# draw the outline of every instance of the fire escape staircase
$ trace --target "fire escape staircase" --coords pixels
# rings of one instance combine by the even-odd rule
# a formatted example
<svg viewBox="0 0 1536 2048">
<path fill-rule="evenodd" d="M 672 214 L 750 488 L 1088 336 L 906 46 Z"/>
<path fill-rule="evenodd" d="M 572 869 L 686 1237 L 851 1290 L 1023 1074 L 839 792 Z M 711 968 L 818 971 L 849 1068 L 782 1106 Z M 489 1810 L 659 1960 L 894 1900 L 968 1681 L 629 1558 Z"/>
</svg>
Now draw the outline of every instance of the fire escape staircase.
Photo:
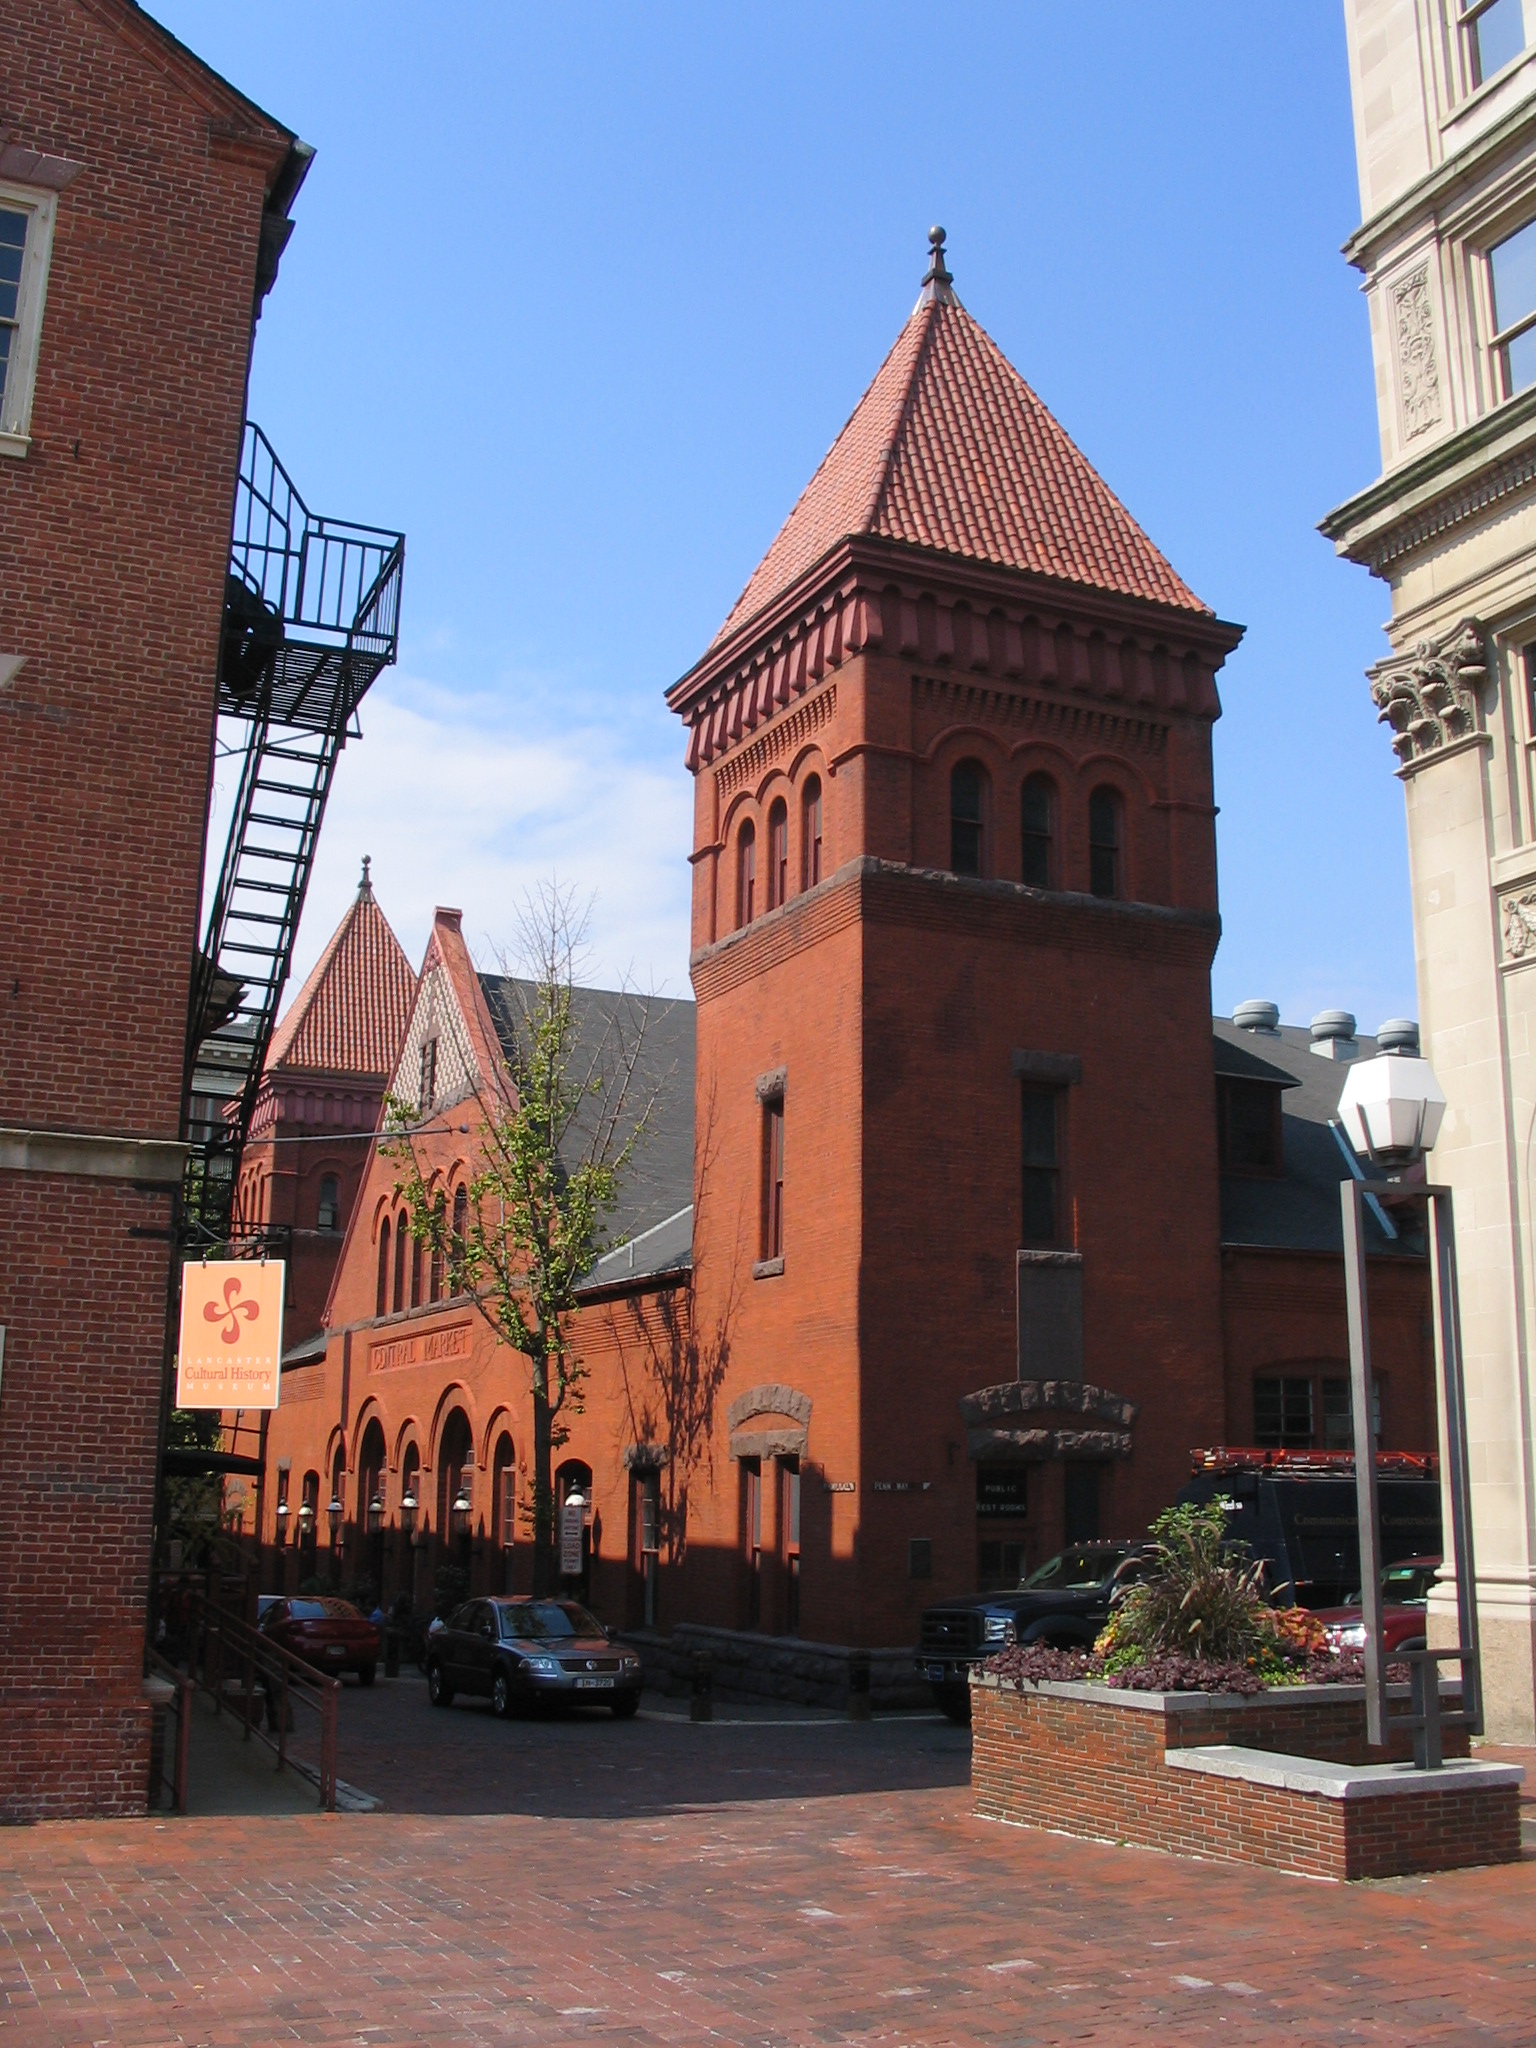
<svg viewBox="0 0 1536 2048">
<path fill-rule="evenodd" d="M 243 762 L 231 825 L 192 982 L 184 1091 L 186 1134 L 191 1144 L 184 1208 L 186 1244 L 204 1251 L 239 1241 L 238 1249 L 255 1251 L 260 1235 L 234 1217 L 238 1169 L 281 999 L 337 759 L 355 724 L 357 705 L 381 671 L 396 660 L 404 535 L 311 514 L 259 426 L 247 422 L 243 442 L 220 646 L 218 693 L 219 717 L 242 725 Z"/>
</svg>

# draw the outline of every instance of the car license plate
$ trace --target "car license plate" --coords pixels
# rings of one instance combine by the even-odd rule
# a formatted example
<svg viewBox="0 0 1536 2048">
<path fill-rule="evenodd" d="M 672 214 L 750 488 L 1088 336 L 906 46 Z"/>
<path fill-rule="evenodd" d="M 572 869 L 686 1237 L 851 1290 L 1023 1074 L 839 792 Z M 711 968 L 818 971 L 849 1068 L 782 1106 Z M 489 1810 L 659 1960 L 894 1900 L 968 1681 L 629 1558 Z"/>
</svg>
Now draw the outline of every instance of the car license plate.
<svg viewBox="0 0 1536 2048">
<path fill-rule="evenodd" d="M 575 1681 L 577 1689 L 613 1689 L 615 1681 L 611 1676 L 578 1676 Z"/>
<path fill-rule="evenodd" d="M 930 1683 L 941 1684 L 946 1681 L 946 1667 L 942 1664 L 930 1663 L 927 1667 L 927 1676 Z"/>
</svg>

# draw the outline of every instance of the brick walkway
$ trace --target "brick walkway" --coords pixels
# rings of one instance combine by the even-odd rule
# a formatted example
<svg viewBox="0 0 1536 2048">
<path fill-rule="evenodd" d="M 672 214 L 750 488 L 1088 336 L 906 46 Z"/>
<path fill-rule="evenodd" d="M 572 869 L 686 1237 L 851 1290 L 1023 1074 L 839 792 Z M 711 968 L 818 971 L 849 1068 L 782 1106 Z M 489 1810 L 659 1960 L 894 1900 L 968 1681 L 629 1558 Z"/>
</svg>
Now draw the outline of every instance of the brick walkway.
<svg viewBox="0 0 1536 2048">
<path fill-rule="evenodd" d="M 460 1708 L 439 1718 L 420 1805 L 442 1805 L 428 1781 L 447 1772 L 521 1790 L 520 1811 L 54 1825 L 0 1835 L 0 2031 L 18 2043 L 158 2048 L 163 2044 L 531 2044 L 924 2044 L 1142 2043 L 1531 2042 L 1536 2036 L 1536 1864 L 1350 1889 L 1064 1840 L 972 1821 L 961 1777 L 964 1738 L 932 1722 L 800 1728 L 591 1723 L 507 1728 Z M 413 1700 L 406 1691 L 358 1710 L 405 1736 L 417 1732 Z M 601 1780 L 619 1817 L 591 1816 Z"/>
</svg>

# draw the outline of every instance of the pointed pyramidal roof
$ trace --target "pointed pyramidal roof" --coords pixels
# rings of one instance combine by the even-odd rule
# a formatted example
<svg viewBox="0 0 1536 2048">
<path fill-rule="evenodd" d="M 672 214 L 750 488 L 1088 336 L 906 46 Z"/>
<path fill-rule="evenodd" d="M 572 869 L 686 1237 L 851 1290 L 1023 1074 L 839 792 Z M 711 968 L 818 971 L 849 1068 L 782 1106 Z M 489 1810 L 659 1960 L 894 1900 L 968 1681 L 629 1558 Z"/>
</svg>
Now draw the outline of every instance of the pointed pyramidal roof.
<svg viewBox="0 0 1536 2048">
<path fill-rule="evenodd" d="M 375 899 L 365 856 L 358 893 L 273 1037 L 265 1069 L 366 1075 L 386 1079 L 391 1072 L 413 1000 L 416 982 L 411 966 Z"/>
<path fill-rule="evenodd" d="M 932 229 L 933 257 L 917 305 L 867 391 L 800 498 L 717 635 L 715 646 L 767 606 L 845 537 L 876 536 L 1210 616 L 994 342 L 957 300 L 944 261 L 944 231 Z"/>
</svg>

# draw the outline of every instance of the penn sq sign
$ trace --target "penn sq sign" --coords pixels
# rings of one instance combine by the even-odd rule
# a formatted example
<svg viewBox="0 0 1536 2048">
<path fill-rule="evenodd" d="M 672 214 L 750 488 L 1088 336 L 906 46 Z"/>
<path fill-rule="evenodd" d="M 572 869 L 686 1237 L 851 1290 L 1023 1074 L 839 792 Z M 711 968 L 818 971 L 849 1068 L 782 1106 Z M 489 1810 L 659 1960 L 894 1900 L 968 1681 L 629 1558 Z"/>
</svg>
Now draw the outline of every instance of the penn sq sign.
<svg viewBox="0 0 1536 2048">
<path fill-rule="evenodd" d="M 185 1409 L 276 1409 L 279 1401 L 285 1267 L 281 1260 L 192 1263 L 183 1268 L 176 1404 Z"/>
</svg>

